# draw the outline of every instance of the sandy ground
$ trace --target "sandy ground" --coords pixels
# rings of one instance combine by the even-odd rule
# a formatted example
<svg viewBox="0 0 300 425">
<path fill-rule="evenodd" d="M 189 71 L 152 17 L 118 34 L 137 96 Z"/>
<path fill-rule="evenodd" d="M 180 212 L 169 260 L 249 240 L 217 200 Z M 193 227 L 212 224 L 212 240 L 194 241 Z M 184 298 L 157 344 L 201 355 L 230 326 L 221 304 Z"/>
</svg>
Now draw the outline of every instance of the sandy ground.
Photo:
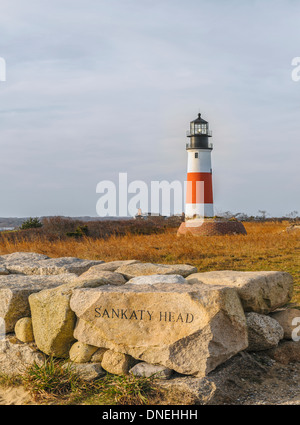
<svg viewBox="0 0 300 425">
<path fill-rule="evenodd" d="M 31 398 L 28 392 L 22 387 L 15 388 L 10 388 L 0 389 L 0 405 L 37 405 Z M 273 399 L 270 403 L 270 401 L 266 400 L 262 403 L 258 401 L 259 402 L 253 403 L 244 403 L 247 404 L 266 404 L 273 405 L 300 405 L 300 394 L 298 396 L 281 400 L 278 397 L 275 403 Z"/>
<path fill-rule="evenodd" d="M 13 388 L 0 389 L 0 405 L 37 405 L 37 403 L 33 402 L 29 394 L 25 389 L 21 387 Z M 300 405 L 300 394 L 298 396 L 281 400 L 277 399 L 274 403 L 273 399 L 271 403 L 267 401 L 263 403 L 258 402 L 253 404 L 290 405 Z"/>
<path fill-rule="evenodd" d="M 0 386 L 0 405 L 20 405 L 37 404 L 32 401 L 32 400 L 28 392 L 21 386 L 19 387 L 15 387 L 1 388 Z"/>
<path fill-rule="evenodd" d="M 257 355 L 258 354 L 241 353 L 220 366 L 210 374 L 212 380 L 216 387 L 221 389 L 227 400 L 219 401 L 211 404 L 266 405 L 300 405 L 300 362 L 285 364 L 278 363 L 263 354 Z M 21 386 L 10 387 L 0 386 L 0 405 L 35 405 L 39 404 L 32 399 L 28 391 Z M 59 401 L 53 402 L 48 403 L 49 404 L 59 404 Z"/>
</svg>

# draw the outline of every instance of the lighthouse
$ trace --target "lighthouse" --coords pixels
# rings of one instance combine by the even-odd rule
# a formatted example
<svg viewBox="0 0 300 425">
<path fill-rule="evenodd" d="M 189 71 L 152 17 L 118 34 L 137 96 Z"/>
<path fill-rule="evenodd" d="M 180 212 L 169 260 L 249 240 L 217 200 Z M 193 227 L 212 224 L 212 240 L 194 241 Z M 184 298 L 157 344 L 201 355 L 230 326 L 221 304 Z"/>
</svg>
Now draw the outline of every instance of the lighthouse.
<svg viewBox="0 0 300 425">
<path fill-rule="evenodd" d="M 186 145 L 186 149 L 188 154 L 187 171 L 187 182 L 186 201 L 185 214 L 186 220 L 196 219 L 202 217 L 214 217 L 213 198 L 212 165 L 211 160 L 211 156 L 213 145 L 209 140 L 213 136 L 209 128 L 209 123 L 201 117 L 200 112 L 197 118 L 193 121 L 190 122 L 190 128 L 187 134 L 189 141 Z"/>
<path fill-rule="evenodd" d="M 228 220 L 221 217 L 216 217 L 214 213 L 213 200 L 213 188 L 212 169 L 211 154 L 213 149 L 213 145 L 210 141 L 212 134 L 209 128 L 209 123 L 201 117 L 200 112 L 195 120 L 190 122 L 190 128 L 187 134 L 189 140 L 186 146 L 188 156 L 187 167 L 187 183 L 185 213 L 185 221 L 181 223 L 177 233 L 178 236 L 186 235 L 201 236 L 212 236 L 230 234 L 247 234 L 244 224 L 235 219 Z"/>
</svg>

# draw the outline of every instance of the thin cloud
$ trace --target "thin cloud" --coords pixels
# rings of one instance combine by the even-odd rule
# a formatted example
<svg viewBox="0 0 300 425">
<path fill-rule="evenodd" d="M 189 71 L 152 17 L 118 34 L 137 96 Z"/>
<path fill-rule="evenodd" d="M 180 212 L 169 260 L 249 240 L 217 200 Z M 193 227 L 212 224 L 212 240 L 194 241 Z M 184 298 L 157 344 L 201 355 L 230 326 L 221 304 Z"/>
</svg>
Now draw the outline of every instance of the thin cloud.
<svg viewBox="0 0 300 425">
<path fill-rule="evenodd" d="M 49 215 L 95 215 L 96 196 L 95 189 L 98 181 L 117 178 L 119 172 L 128 172 L 131 180 L 183 179 L 186 171 L 185 133 L 191 120 L 201 111 L 212 127 L 214 147 L 212 154 L 216 203 L 220 209 L 253 213 L 262 208 L 274 215 L 281 215 L 300 208 L 296 196 L 299 185 L 298 163 L 300 122 L 298 116 L 300 97 L 300 85 L 291 80 L 291 58 L 299 55 L 299 4 L 293 1 L 240 2 L 236 0 L 207 2 L 196 0 L 178 1 L 138 0 L 82 1 L 55 0 L 49 3 L 32 0 L 2 0 L 0 20 L 1 33 L 0 54 L 7 62 L 7 81 L 0 84 L 0 196 L 6 201 L 1 203 L 0 216 Z M 289 179 L 279 177 L 284 173 Z"/>
</svg>

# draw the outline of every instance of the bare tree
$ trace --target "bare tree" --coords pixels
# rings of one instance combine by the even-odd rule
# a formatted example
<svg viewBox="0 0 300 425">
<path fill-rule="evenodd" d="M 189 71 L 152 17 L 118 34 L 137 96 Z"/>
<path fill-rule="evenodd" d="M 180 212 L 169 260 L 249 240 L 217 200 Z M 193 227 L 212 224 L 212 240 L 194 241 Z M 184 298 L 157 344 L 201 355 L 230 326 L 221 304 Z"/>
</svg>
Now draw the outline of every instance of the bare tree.
<svg viewBox="0 0 300 425">
<path fill-rule="evenodd" d="M 260 213 L 260 215 L 259 219 L 263 221 L 264 220 L 265 220 L 267 215 L 271 215 L 268 213 L 266 212 L 268 211 L 262 210 L 258 210 L 258 213 Z"/>
</svg>

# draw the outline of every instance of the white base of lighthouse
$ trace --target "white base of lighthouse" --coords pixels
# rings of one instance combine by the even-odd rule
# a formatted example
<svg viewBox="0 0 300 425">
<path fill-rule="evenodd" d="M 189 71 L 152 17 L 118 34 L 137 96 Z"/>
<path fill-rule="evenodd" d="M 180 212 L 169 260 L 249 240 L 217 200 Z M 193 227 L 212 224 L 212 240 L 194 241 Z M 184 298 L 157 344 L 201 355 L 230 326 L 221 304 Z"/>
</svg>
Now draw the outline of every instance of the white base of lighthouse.
<svg viewBox="0 0 300 425">
<path fill-rule="evenodd" d="M 214 210 L 213 203 L 209 204 L 198 203 L 192 204 L 186 203 L 185 212 L 185 214 L 186 220 L 190 220 L 194 218 L 205 217 L 214 217 Z"/>
<path fill-rule="evenodd" d="M 187 188 L 185 212 L 186 221 L 199 218 L 209 218 L 214 217 L 213 198 L 212 177 L 211 154 L 211 149 L 188 149 L 188 156 L 187 179 Z"/>
</svg>

